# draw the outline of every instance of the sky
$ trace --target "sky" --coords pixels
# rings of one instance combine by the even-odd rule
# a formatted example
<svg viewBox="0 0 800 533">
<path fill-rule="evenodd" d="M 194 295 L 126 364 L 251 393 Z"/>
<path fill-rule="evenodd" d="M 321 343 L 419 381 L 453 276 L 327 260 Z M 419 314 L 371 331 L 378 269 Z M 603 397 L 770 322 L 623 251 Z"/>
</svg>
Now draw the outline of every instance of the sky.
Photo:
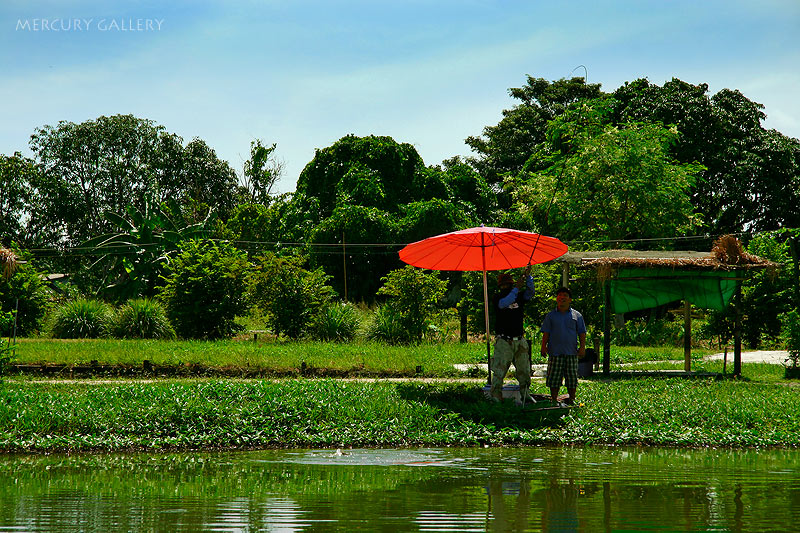
<svg viewBox="0 0 800 533">
<path fill-rule="evenodd" d="M 765 106 L 765 126 L 800 139 L 800 0 L 506 0 L 296 0 L 226 1 L 182 0 L 137 2 L 2 0 L 0 12 L 0 154 L 31 154 L 27 142 L 36 129 L 63 121 L 78 123 L 105 115 L 130 114 L 151 120 L 185 139 L 201 138 L 240 174 L 254 139 L 277 144 L 276 157 L 285 167 L 276 192 L 293 192 L 298 175 L 318 150 L 329 146 L 345 135 L 385 135 L 414 146 L 428 166 L 471 151 L 463 140 L 500 121 L 503 111 L 516 105 L 507 89 L 524 85 L 528 76 L 553 80 L 582 75 L 608 92 L 641 77 L 659 85 L 675 77 L 694 84 L 708 83 L 710 96 L 724 88 L 737 89 L 748 98 Z"/>
</svg>

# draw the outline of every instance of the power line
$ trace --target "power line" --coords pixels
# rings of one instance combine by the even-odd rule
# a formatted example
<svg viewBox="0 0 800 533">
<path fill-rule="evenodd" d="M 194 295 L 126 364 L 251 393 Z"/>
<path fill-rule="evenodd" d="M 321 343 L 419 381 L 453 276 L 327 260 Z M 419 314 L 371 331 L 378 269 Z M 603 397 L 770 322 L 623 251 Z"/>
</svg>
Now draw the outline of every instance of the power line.
<svg viewBox="0 0 800 533">
<path fill-rule="evenodd" d="M 232 241 L 225 239 L 209 239 L 216 242 L 225 242 L 250 251 L 264 251 L 280 249 L 307 249 L 316 254 L 331 255 L 351 255 L 365 252 L 377 255 L 394 253 L 409 243 L 388 242 L 384 243 L 347 243 L 348 252 L 342 251 L 342 243 L 322 243 L 238 240 Z M 163 249 L 159 243 L 113 243 L 98 249 L 90 247 L 38 248 L 27 249 L 34 257 L 73 256 L 100 256 L 104 255 L 117 256 L 134 255 L 152 249 Z M 592 244 L 605 245 L 622 244 L 683 242 L 716 240 L 720 235 L 707 235 L 648 238 L 593 240 L 571 240 L 563 241 L 569 246 Z M 746 236 L 750 237 L 766 232 L 741 232 L 732 234 L 738 237 Z"/>
</svg>

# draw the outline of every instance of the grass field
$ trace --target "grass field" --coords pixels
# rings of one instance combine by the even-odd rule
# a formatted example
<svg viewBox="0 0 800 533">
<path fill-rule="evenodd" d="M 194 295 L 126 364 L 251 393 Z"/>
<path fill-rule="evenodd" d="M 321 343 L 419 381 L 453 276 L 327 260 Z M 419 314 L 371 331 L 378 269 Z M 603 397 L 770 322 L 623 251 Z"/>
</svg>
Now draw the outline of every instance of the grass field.
<svg viewBox="0 0 800 533">
<path fill-rule="evenodd" d="M 31 364 L 87 365 L 94 361 L 101 365 L 116 365 L 141 367 L 145 360 L 152 364 L 177 367 L 191 365 L 213 368 L 291 372 L 299 369 L 303 366 L 345 373 L 383 375 L 416 375 L 419 367 L 424 375 L 446 377 L 458 375 L 454 368 L 454 364 L 486 363 L 486 345 L 481 343 L 435 343 L 406 346 L 392 346 L 371 342 L 333 343 L 307 341 L 285 342 L 271 340 L 255 342 L 251 340 L 225 341 L 175 341 L 99 339 L 86 340 L 22 339 L 17 344 L 15 363 Z M 612 347 L 611 364 L 653 362 L 658 366 L 664 361 L 683 360 L 683 348 L 665 347 Z M 699 363 L 710 350 L 698 349 L 693 352 L 693 360 Z M 533 364 L 546 362 L 538 354 L 538 350 L 534 350 Z"/>
</svg>

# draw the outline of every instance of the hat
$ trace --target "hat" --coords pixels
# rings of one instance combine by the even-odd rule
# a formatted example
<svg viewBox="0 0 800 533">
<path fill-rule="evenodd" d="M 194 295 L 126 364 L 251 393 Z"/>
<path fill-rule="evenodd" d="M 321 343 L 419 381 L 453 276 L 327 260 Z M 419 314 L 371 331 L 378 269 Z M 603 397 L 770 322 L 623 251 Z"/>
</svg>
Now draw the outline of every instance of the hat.
<svg viewBox="0 0 800 533">
<path fill-rule="evenodd" d="M 506 284 L 513 284 L 514 282 L 513 278 L 510 274 L 506 273 L 503 273 L 498 276 L 498 285 L 500 286 Z"/>
</svg>

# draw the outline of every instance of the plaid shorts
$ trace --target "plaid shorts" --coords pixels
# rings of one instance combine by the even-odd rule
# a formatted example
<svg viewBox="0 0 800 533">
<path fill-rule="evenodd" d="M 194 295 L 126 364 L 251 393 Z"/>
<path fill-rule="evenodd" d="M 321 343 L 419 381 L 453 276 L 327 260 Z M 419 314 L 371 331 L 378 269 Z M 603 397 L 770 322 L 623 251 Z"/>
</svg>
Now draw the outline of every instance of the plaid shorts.
<svg viewBox="0 0 800 533">
<path fill-rule="evenodd" d="M 577 388 L 578 380 L 578 359 L 577 355 L 566 355 L 554 356 L 550 355 L 548 359 L 548 364 L 546 381 L 546 385 L 551 388 L 560 387 L 563 379 L 566 389 Z"/>
</svg>

